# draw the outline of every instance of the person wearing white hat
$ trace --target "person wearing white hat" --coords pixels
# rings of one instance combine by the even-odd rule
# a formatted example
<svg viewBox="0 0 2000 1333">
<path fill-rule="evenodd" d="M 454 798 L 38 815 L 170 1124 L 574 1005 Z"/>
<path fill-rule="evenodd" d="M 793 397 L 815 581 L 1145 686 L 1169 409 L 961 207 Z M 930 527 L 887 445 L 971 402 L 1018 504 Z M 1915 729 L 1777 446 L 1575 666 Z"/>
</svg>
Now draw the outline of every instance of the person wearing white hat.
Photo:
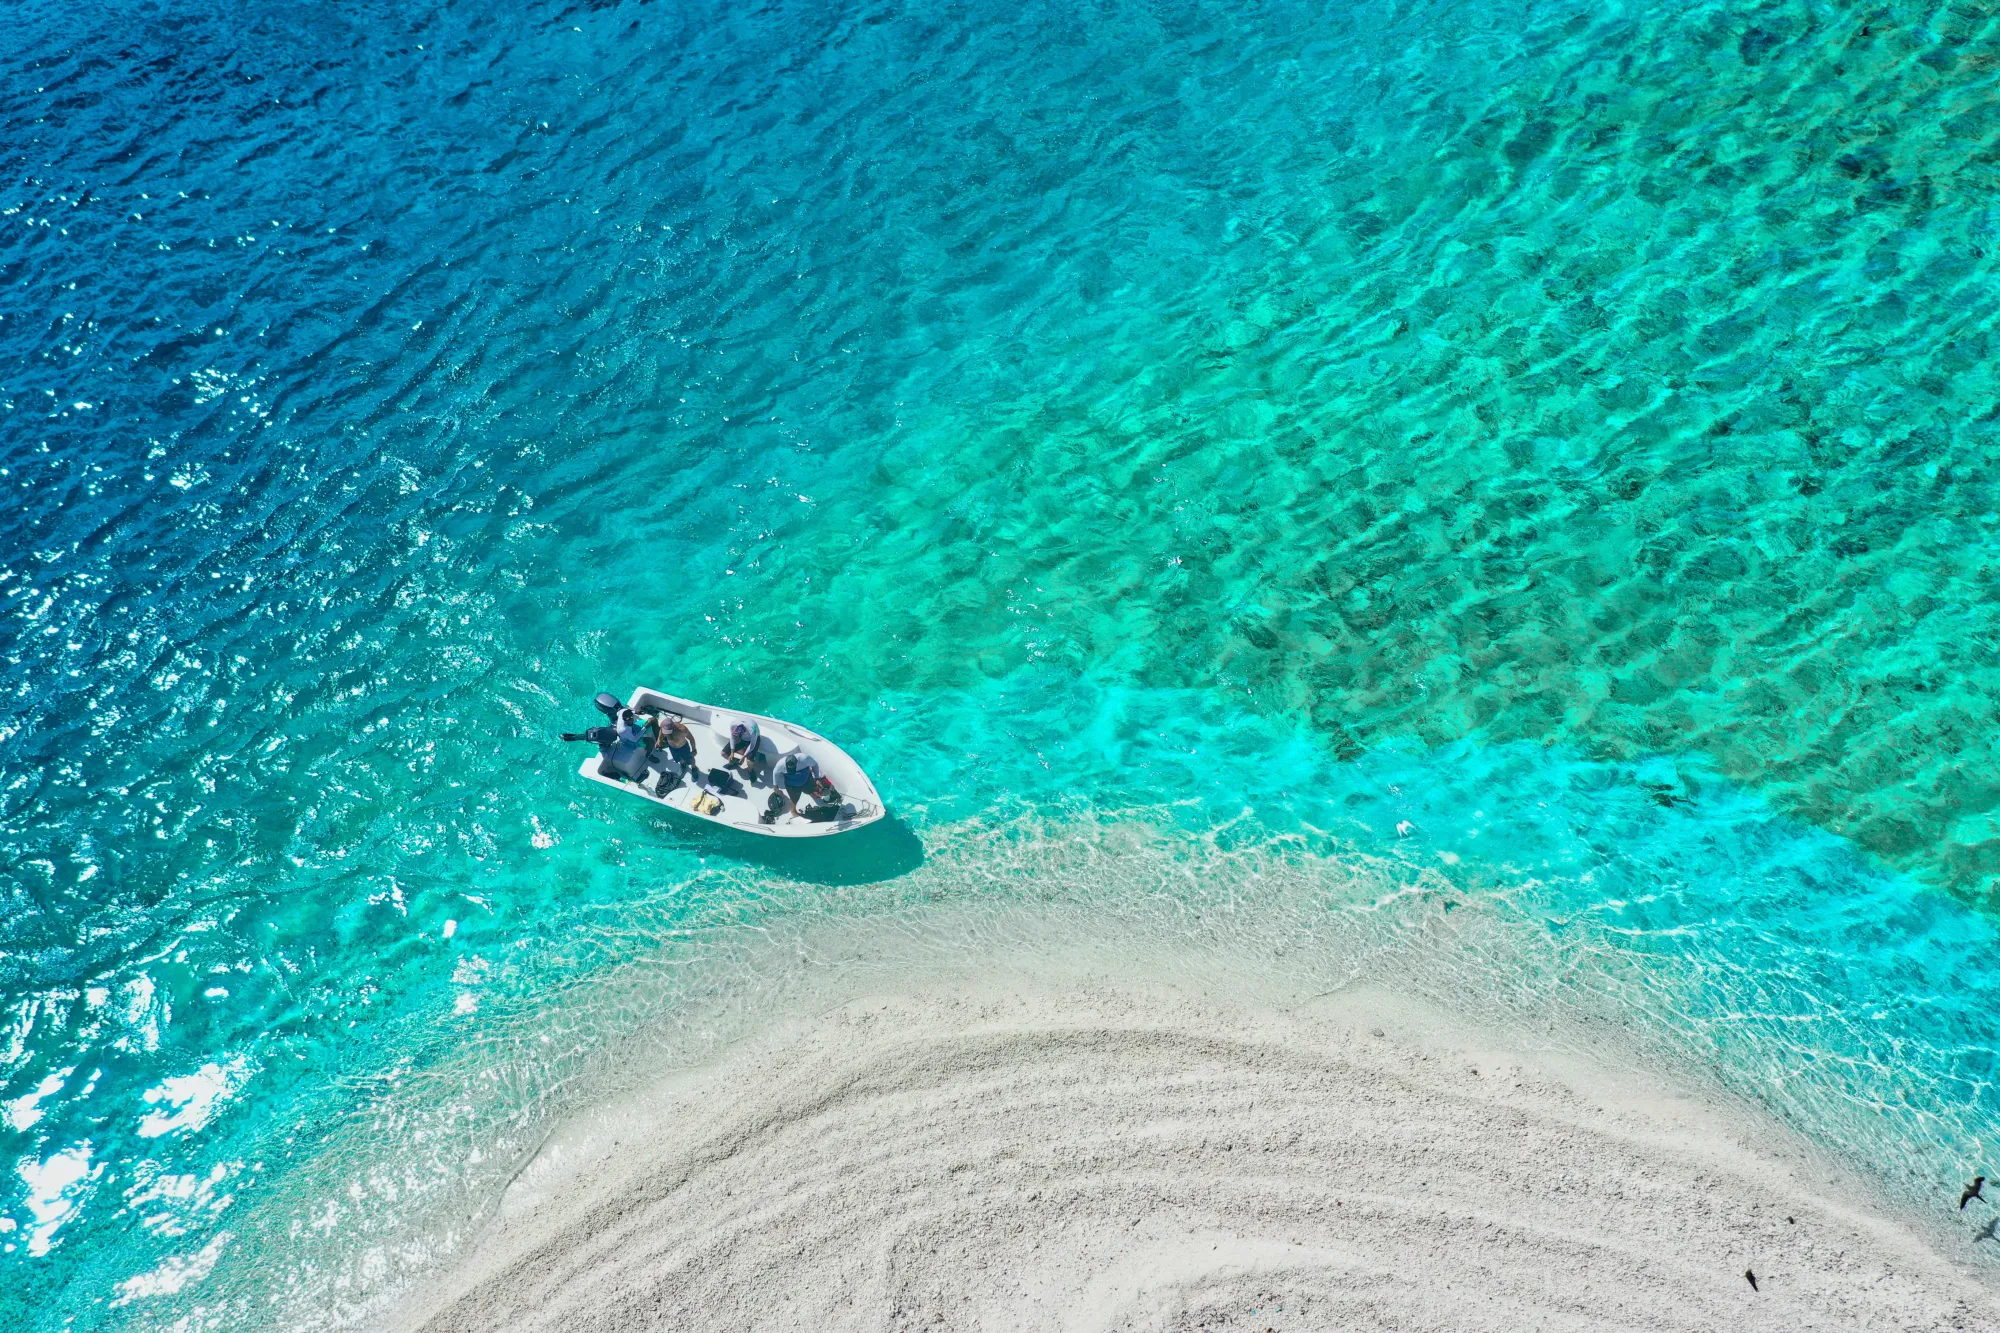
<svg viewBox="0 0 2000 1333">
<path fill-rule="evenodd" d="M 719 718 L 716 730 L 723 736 L 722 755 L 724 768 L 740 775 L 752 785 L 767 786 L 777 757 L 775 744 L 762 736 L 756 722 L 738 717 L 729 723 L 726 732 Z"/>
</svg>

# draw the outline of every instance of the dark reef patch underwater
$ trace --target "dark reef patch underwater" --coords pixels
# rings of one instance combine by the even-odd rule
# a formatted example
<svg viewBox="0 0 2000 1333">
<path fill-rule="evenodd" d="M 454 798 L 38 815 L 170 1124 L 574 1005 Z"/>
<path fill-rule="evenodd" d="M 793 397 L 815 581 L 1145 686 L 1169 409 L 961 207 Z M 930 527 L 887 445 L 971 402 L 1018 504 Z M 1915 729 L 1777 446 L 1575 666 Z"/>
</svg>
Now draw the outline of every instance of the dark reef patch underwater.
<svg viewBox="0 0 2000 1333">
<path fill-rule="evenodd" d="M 66 5 L 27 0 L 0 39 L 0 1259 L 0 1324 L 13 1329 L 322 1327 L 459 1243 L 551 1118 L 612 1077 L 608 1054 L 693 1012 L 688 980 L 778 919 L 1023 899 L 1194 936 L 1220 928 L 1346 976 L 1427 950 L 1426 994 L 1523 1023 L 1578 1014 L 1617 1024 L 1631 1044 L 1755 1099 L 1911 1204 L 2000 1152 L 2000 731 L 2000 371 L 2000 19 L 1985 5 L 1791 3 L 982 4 Z M 898 813 L 856 869 L 752 856 L 578 783 L 552 733 L 586 718 L 590 693 L 645 682 L 799 718 L 848 744 Z"/>
</svg>

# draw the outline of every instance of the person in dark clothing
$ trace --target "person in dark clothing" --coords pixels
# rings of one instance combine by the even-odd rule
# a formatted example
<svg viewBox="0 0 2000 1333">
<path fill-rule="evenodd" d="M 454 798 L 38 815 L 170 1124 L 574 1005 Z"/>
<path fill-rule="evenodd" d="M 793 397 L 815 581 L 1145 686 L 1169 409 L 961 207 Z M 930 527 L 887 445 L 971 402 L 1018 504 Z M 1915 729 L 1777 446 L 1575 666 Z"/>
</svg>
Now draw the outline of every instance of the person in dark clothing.
<svg viewBox="0 0 2000 1333">
<path fill-rule="evenodd" d="M 823 777 L 819 765 L 811 756 L 795 752 L 785 757 L 779 766 L 777 795 L 781 793 L 788 813 L 796 816 L 800 813 L 798 801 L 811 793 L 815 783 Z"/>
</svg>

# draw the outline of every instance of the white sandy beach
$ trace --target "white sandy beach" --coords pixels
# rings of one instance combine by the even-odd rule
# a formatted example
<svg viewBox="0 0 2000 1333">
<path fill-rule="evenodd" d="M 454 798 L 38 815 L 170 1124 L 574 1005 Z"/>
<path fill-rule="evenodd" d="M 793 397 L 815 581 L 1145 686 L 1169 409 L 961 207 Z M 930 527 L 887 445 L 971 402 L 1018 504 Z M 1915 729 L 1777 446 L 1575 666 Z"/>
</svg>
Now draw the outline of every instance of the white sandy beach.
<svg viewBox="0 0 2000 1333">
<path fill-rule="evenodd" d="M 1563 1059 L 1523 1058 L 1443 1014 L 1376 991 L 1343 991 L 1288 1009 L 1100 975 L 994 975 L 917 979 L 757 1033 L 709 1064 L 564 1126 L 520 1176 L 467 1260 L 406 1297 L 393 1322 L 422 1330 L 849 1329 L 1055 1330 L 1334 1329 L 1992 1329 L 2000 1303 L 1990 1283 L 1826 1174 L 1796 1141 L 1740 1109 Z"/>
</svg>

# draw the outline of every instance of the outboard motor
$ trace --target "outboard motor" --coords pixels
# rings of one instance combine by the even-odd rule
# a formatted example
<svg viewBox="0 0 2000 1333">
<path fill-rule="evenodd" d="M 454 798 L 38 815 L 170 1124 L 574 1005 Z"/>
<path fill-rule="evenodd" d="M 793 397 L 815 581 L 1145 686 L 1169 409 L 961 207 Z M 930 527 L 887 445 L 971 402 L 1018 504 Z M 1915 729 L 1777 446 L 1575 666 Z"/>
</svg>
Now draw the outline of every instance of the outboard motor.
<svg viewBox="0 0 2000 1333">
<path fill-rule="evenodd" d="M 594 704 L 613 724 L 617 722 L 623 706 L 620 700 L 608 692 L 601 692 L 594 698 Z"/>
</svg>

